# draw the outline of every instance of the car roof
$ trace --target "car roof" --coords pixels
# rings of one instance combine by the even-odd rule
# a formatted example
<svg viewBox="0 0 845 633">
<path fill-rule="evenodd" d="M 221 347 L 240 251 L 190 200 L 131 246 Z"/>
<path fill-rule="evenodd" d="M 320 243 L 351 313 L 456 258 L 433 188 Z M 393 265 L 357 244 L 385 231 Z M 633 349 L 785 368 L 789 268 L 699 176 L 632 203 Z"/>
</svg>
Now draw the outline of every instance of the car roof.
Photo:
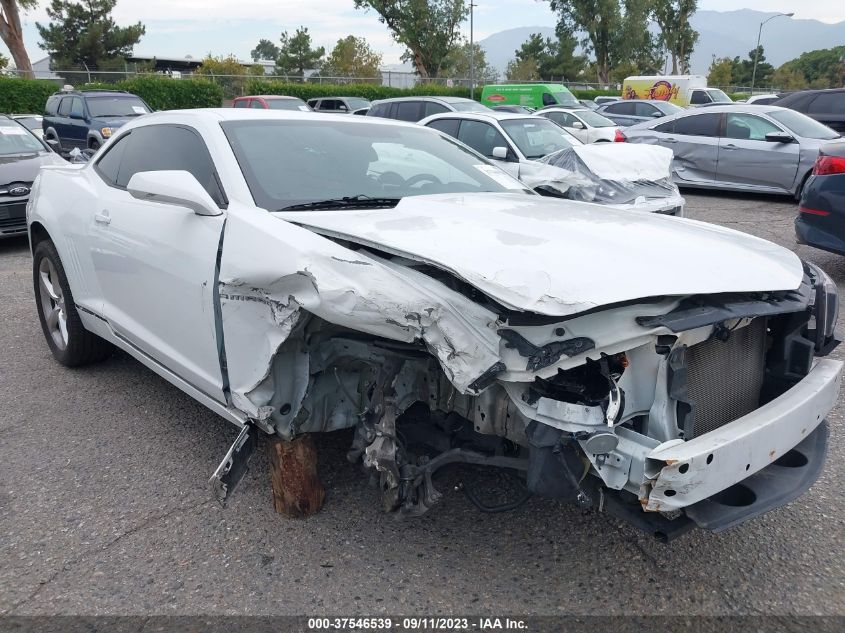
<svg viewBox="0 0 845 633">
<path fill-rule="evenodd" d="M 132 93 L 126 91 L 116 90 L 70 90 L 66 91 L 59 91 L 50 96 L 64 96 L 68 95 L 83 96 L 107 96 L 120 95 L 137 96 Z"/>
<path fill-rule="evenodd" d="M 245 95 L 247 96 L 239 97 L 235 98 L 235 100 L 252 98 L 256 98 L 281 100 L 302 100 L 298 97 L 285 95 Z"/>
<path fill-rule="evenodd" d="M 472 102 L 475 100 L 459 97 L 422 95 L 420 96 L 408 96 L 388 98 L 379 100 L 372 102 L 375 104 L 408 101 L 437 101 L 445 103 L 451 103 Z"/>
<path fill-rule="evenodd" d="M 538 117 L 533 114 L 517 113 L 492 110 L 488 112 L 484 111 L 474 112 L 452 112 L 440 113 L 427 117 L 422 120 L 431 120 L 443 118 L 462 118 L 484 120 L 494 120 L 499 121 L 506 120 L 523 119 L 536 121 Z"/>
<path fill-rule="evenodd" d="M 581 105 L 577 106 L 571 106 L 561 105 L 559 106 L 547 106 L 537 111 L 537 114 L 541 114 L 544 112 L 562 111 L 569 112 L 592 112 L 591 109 Z"/>
<path fill-rule="evenodd" d="M 233 108 L 206 108 L 160 111 L 151 113 L 130 122 L 125 128 L 157 123 L 201 121 L 213 125 L 225 121 L 246 121 L 260 119 L 270 120 L 319 121 L 335 121 L 349 124 L 353 121 L 364 124 L 400 126 L 418 128 L 422 127 L 408 122 L 377 117 L 357 117 L 353 119 L 347 114 L 324 113 L 315 120 L 313 112 L 309 111 Z"/>
</svg>

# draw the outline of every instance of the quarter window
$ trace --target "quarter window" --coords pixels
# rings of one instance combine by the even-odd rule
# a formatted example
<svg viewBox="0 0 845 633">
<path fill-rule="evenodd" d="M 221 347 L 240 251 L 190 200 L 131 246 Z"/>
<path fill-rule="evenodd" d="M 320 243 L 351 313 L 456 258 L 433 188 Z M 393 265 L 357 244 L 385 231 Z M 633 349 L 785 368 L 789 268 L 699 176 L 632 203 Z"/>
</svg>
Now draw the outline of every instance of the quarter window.
<svg viewBox="0 0 845 633">
<path fill-rule="evenodd" d="M 716 137 L 719 135 L 720 114 L 710 113 L 682 117 L 674 120 L 674 128 L 673 132 L 680 135 L 693 136 Z"/>
<path fill-rule="evenodd" d="M 452 137 L 458 137 L 458 131 L 460 120 L 456 119 L 440 119 L 429 122 L 427 126 L 440 131 Z"/>
<path fill-rule="evenodd" d="M 236 108 L 244 108 L 248 107 L 249 101 L 250 100 L 245 99 L 241 100 L 235 101 L 234 106 Z"/>
<path fill-rule="evenodd" d="M 109 184 L 113 186 L 117 186 L 118 173 L 124 152 L 127 146 L 127 138 L 132 134 L 128 134 L 122 136 L 113 143 L 105 154 L 99 159 L 95 165 L 95 169 L 104 180 Z"/>
</svg>

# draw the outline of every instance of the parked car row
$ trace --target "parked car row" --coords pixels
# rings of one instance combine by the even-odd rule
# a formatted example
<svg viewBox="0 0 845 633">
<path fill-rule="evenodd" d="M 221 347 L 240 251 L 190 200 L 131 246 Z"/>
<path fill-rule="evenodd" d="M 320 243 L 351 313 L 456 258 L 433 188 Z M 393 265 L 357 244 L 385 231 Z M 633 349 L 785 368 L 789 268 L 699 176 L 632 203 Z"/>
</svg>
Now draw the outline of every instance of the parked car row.
<svg viewBox="0 0 845 633">
<path fill-rule="evenodd" d="M 352 429 L 348 458 L 369 471 L 386 512 L 413 517 L 429 511 L 441 498 L 432 475 L 448 463 L 471 463 L 518 474 L 523 489 L 517 502 L 497 501 L 494 511 L 516 506 L 532 494 L 605 511 L 667 541 L 695 527 L 721 532 L 801 496 L 820 476 L 829 438 L 826 417 L 837 401 L 843 363 L 825 356 L 836 346 L 837 287 L 821 269 L 772 243 L 718 226 L 540 196 L 463 144 L 477 139 L 496 160 L 531 166 L 553 150 L 570 151 L 589 167 L 589 150 L 607 153 L 646 150 L 666 156 L 669 150 L 612 144 L 584 145 L 546 117 L 494 112 L 442 112 L 414 125 L 382 118 L 233 108 L 153 113 L 134 119 L 118 130 L 86 165 L 43 169 L 28 212 L 35 300 L 46 345 L 60 365 L 79 366 L 103 360 L 118 347 L 240 430 L 211 480 L 221 501 L 233 494 L 261 435 L 291 441 L 305 434 Z"/>
</svg>

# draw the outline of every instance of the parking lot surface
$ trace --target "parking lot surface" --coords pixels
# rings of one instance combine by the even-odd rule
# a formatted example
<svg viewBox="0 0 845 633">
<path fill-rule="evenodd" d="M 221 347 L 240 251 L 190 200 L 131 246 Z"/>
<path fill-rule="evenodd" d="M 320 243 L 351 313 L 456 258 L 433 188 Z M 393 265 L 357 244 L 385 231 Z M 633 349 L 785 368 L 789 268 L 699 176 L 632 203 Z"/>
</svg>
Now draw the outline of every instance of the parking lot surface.
<svg viewBox="0 0 845 633">
<path fill-rule="evenodd" d="M 243 483 L 225 510 L 213 502 L 206 482 L 236 435 L 236 430 L 123 353 L 95 367 L 67 371 L 52 360 L 37 321 L 26 240 L 0 241 L 0 613 L 29 614 L 547 614 L 845 614 L 845 496 L 842 491 L 845 450 L 842 398 L 830 417 L 831 443 L 826 469 L 818 483 L 799 500 L 721 535 L 695 531 L 666 546 L 608 516 L 552 501 L 533 499 L 513 513 L 480 514 L 452 484 L 474 473 L 453 472 L 442 486 L 444 501 L 423 518 L 399 521 L 382 513 L 376 489 L 369 488 L 359 467 L 344 460 L 350 433 L 317 436 L 321 476 L 328 492 L 324 510 L 306 521 L 286 520 L 272 511 L 266 457 L 259 450 Z M 751 233 L 778 243 L 823 267 L 845 293 L 845 259 L 795 244 L 792 225 L 797 205 L 789 198 L 687 193 L 687 216 Z"/>
</svg>

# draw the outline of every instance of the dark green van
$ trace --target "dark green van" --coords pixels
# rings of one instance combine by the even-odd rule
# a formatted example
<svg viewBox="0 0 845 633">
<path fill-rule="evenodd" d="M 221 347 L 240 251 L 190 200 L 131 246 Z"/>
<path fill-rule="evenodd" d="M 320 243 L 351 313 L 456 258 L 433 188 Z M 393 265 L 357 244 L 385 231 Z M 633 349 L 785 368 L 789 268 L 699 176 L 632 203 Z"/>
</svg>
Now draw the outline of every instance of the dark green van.
<svg viewBox="0 0 845 633">
<path fill-rule="evenodd" d="M 529 83 L 531 84 L 515 84 L 485 85 L 482 91 L 481 103 L 490 107 L 498 105 L 519 105 L 536 109 L 554 105 L 567 105 L 578 106 L 579 103 L 573 94 L 563 85 L 556 84 Z"/>
</svg>

